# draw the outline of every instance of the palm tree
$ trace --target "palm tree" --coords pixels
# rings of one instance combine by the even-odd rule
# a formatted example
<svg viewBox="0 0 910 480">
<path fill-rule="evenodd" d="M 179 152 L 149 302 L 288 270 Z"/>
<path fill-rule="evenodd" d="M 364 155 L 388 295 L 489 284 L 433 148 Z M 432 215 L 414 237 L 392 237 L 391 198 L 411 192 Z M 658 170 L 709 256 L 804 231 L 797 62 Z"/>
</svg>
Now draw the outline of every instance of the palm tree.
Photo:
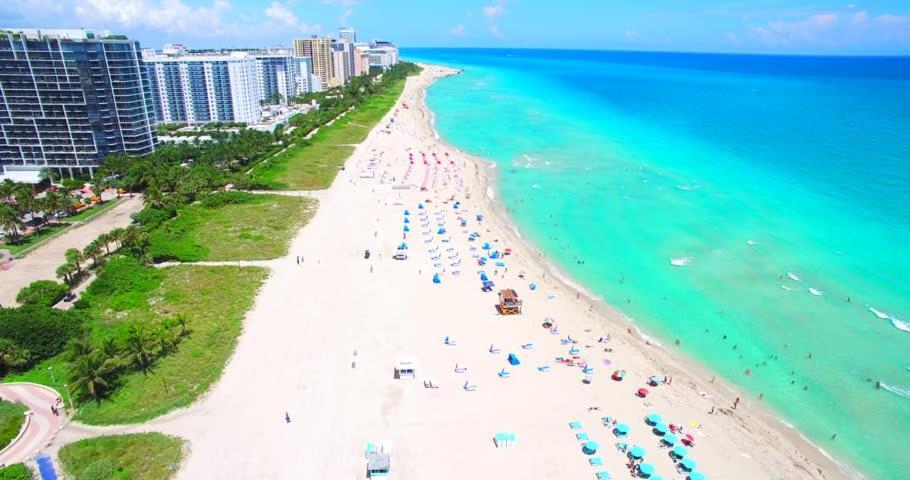
<svg viewBox="0 0 910 480">
<path fill-rule="evenodd" d="M 99 349 L 102 353 L 110 358 L 115 360 L 119 358 L 121 353 L 121 349 L 114 337 L 108 337 L 102 341 Z"/>
<path fill-rule="evenodd" d="M 115 244 L 115 251 L 121 246 L 123 245 L 123 241 L 125 234 L 125 229 L 119 227 L 114 229 L 107 233 L 109 243 Z"/>
<path fill-rule="evenodd" d="M 186 337 L 190 334 L 190 330 L 188 329 L 186 316 L 182 314 L 176 314 L 172 319 L 173 323 L 180 327 L 180 337 Z"/>
<path fill-rule="evenodd" d="M 160 355 L 164 356 L 167 355 L 171 347 L 175 343 L 172 336 L 170 324 L 166 322 L 162 322 L 157 325 L 154 331 L 154 344 L 158 347 Z"/>
<path fill-rule="evenodd" d="M 103 255 L 103 248 L 100 241 L 97 239 L 89 243 L 85 248 L 83 252 L 83 257 L 91 257 L 94 267 L 100 266 Z"/>
<path fill-rule="evenodd" d="M 0 338 L 0 374 L 5 375 L 11 369 L 21 367 L 27 365 L 29 360 L 30 355 L 28 350 L 20 347 L 11 340 L 4 338 Z"/>
<path fill-rule="evenodd" d="M 13 200 L 13 195 L 15 191 L 16 187 L 16 183 L 9 179 L 4 179 L 0 184 L 0 199 L 7 203 L 11 203 Z"/>
<path fill-rule="evenodd" d="M 140 323 L 133 323 L 129 328 L 127 335 L 125 348 L 124 348 L 127 358 L 132 360 L 143 372 L 146 372 L 152 361 L 152 345 L 153 341 L 144 325 Z"/>
<path fill-rule="evenodd" d="M 111 377 L 116 369 L 115 360 L 109 357 L 102 351 L 97 351 L 90 354 L 84 355 L 76 359 L 71 367 L 73 382 L 74 387 L 79 391 L 83 392 L 97 400 L 102 393 L 111 385 Z"/>
<path fill-rule="evenodd" d="M 109 256 L 111 252 L 110 249 L 110 245 L 113 241 L 112 237 L 110 233 L 101 233 L 96 239 L 99 245 L 103 247 L 107 255 Z"/>
<path fill-rule="evenodd" d="M 20 230 L 24 227 L 24 223 L 21 218 L 19 211 L 11 205 L 0 205 L 0 227 L 10 235 L 11 235 L 14 242 L 18 242 L 20 235 Z"/>
<path fill-rule="evenodd" d="M 65 258 L 68 263 L 72 264 L 75 268 L 77 274 L 81 273 L 82 269 L 81 263 L 86 259 L 78 249 L 72 248 L 65 251 Z"/>
<path fill-rule="evenodd" d="M 73 275 L 76 271 L 76 267 L 71 263 L 67 262 L 56 269 L 56 276 L 61 279 L 68 284 L 72 284 L 73 279 Z"/>
</svg>

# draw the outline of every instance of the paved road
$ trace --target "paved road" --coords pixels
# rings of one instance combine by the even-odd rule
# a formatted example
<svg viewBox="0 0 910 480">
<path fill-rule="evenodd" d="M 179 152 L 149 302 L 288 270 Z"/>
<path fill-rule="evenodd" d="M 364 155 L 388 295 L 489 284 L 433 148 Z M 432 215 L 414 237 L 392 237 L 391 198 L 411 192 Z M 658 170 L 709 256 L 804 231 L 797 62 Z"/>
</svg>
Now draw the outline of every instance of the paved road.
<svg viewBox="0 0 910 480">
<path fill-rule="evenodd" d="M 58 417 L 52 414 L 50 407 L 56 403 L 59 396 L 57 392 L 47 387 L 37 385 L 20 383 L 0 384 L 0 398 L 9 401 L 16 401 L 24 404 L 31 412 L 24 434 L 0 454 L 0 465 L 7 465 L 24 461 L 32 457 L 42 448 L 49 444 L 65 422 L 63 411 Z"/>
<path fill-rule="evenodd" d="M 141 195 L 131 199 L 127 198 L 122 199 L 119 204 L 86 223 L 72 228 L 49 241 L 23 258 L 14 261 L 0 270 L 0 306 L 16 306 L 15 297 L 21 289 L 36 280 L 56 280 L 56 269 L 65 262 L 65 251 L 71 248 L 82 249 L 101 234 L 120 227 L 127 227 L 131 222 L 130 215 L 141 209 L 143 204 Z"/>
</svg>

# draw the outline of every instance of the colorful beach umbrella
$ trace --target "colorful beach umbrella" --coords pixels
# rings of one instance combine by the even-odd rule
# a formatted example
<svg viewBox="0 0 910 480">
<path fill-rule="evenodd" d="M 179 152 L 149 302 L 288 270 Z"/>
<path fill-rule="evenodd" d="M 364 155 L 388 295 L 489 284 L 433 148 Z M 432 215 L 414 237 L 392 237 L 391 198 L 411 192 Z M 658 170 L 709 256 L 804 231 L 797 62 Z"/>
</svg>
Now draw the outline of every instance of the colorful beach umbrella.
<svg viewBox="0 0 910 480">
<path fill-rule="evenodd" d="M 703 473 L 697 472 L 693 472 L 688 475 L 687 480 L 706 480 L 706 478 Z"/>
<path fill-rule="evenodd" d="M 404 223 L 406 224 L 410 223 L 410 222 L 409 218 L 404 218 Z"/>
<path fill-rule="evenodd" d="M 583 443 L 583 449 L 584 453 L 589 454 L 595 454 L 599 447 L 599 445 L 597 442 L 591 441 L 587 441 Z"/>
<path fill-rule="evenodd" d="M 656 435 L 662 436 L 666 434 L 668 429 L 667 425 L 663 423 L 658 423 L 658 424 L 654 426 L 653 431 Z"/>
<path fill-rule="evenodd" d="M 648 477 L 654 474 L 655 470 L 655 468 L 652 464 L 646 463 L 644 463 L 639 466 L 639 473 L 644 476 Z"/>
<path fill-rule="evenodd" d="M 684 470 L 688 471 L 692 471 L 695 467 L 697 463 L 693 460 L 688 458 L 684 458 L 680 463 L 680 465 Z"/>
<path fill-rule="evenodd" d="M 663 437 L 662 442 L 670 446 L 674 446 L 678 441 L 678 439 L 676 435 L 670 434 L 668 434 Z"/>
<path fill-rule="evenodd" d="M 661 421 L 662 419 L 662 415 L 658 413 L 650 413 L 646 418 L 646 423 L 649 425 L 655 425 Z"/>
<path fill-rule="evenodd" d="M 403 231 L 406 232 L 410 232 L 410 228 L 406 225 L 403 227 Z"/>
<path fill-rule="evenodd" d="M 629 433 L 629 426 L 626 424 L 618 424 L 614 429 L 614 433 L 618 435 L 625 435 Z"/>
<path fill-rule="evenodd" d="M 406 216 L 410 215 L 410 214 L 409 210 L 404 210 L 403 214 Z"/>
<path fill-rule="evenodd" d="M 681 459 L 685 457 L 688 453 L 688 449 L 683 446 L 679 445 L 677 446 L 676 446 L 672 449 L 671 454 L 676 457 Z"/>
<path fill-rule="evenodd" d="M 632 458 L 636 459 L 640 459 L 644 457 L 646 453 L 645 449 L 639 446 L 634 446 L 629 452 L 629 456 Z"/>
</svg>

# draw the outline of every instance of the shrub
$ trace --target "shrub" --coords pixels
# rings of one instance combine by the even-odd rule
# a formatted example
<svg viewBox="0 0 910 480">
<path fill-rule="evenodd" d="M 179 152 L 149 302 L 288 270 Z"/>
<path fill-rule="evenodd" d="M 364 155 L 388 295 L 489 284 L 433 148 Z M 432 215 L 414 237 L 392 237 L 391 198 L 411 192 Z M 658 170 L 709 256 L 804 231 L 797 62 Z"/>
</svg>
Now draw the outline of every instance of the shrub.
<svg viewBox="0 0 910 480">
<path fill-rule="evenodd" d="M 87 296 L 86 301 L 90 303 L 94 297 L 105 297 L 109 299 L 109 306 L 115 310 L 122 311 L 143 306 L 136 303 L 145 302 L 146 294 L 159 286 L 163 277 L 162 272 L 153 268 L 145 267 L 132 257 L 118 257 L 110 260 L 101 270 L 86 291 Z"/>
<path fill-rule="evenodd" d="M 19 304 L 26 305 L 52 306 L 61 300 L 69 290 L 67 286 L 63 284 L 48 280 L 39 280 L 32 283 L 20 291 L 15 299 Z"/>
<path fill-rule="evenodd" d="M 26 367 L 57 354 L 62 351 L 70 339 L 80 331 L 84 312 L 69 311 L 59 310 L 43 306 L 26 305 L 15 309 L 0 309 L 0 338 L 7 339 L 20 348 L 28 352 L 27 363 Z"/>
<path fill-rule="evenodd" d="M 148 229 L 155 228 L 176 215 L 176 209 L 172 208 L 163 208 L 147 207 L 133 215 L 133 219 L 135 222 Z"/>
<path fill-rule="evenodd" d="M 21 463 L 15 464 L 0 468 L 0 480 L 31 480 L 32 478 L 30 471 L 25 465 Z"/>
<path fill-rule="evenodd" d="M 76 476 L 76 480 L 107 480 L 113 477 L 116 467 L 111 460 L 102 458 L 87 465 L 80 474 Z"/>
<path fill-rule="evenodd" d="M 81 298 L 73 302 L 73 307 L 74 309 L 83 310 L 90 308 L 91 305 L 90 302 L 83 298 Z"/>
<path fill-rule="evenodd" d="M 205 196 L 201 201 L 202 205 L 208 208 L 214 208 L 230 204 L 241 204 L 248 203 L 255 199 L 255 195 L 250 193 L 234 191 L 225 191 Z"/>
</svg>

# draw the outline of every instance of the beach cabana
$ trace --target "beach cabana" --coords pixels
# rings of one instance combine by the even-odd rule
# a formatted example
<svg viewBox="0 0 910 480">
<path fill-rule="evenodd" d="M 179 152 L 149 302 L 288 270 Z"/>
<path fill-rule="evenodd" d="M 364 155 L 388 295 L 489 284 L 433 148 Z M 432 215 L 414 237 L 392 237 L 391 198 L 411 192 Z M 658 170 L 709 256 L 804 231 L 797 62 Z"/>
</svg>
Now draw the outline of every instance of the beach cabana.
<svg viewBox="0 0 910 480">
<path fill-rule="evenodd" d="M 407 210 L 404 210 L 403 215 L 407 216 L 411 215 L 410 214 L 409 210 L 405 209 Z"/>
<path fill-rule="evenodd" d="M 367 478 L 373 478 L 388 477 L 390 473 L 390 454 L 381 452 L 372 452 L 367 454 Z"/>
<path fill-rule="evenodd" d="M 582 452 L 588 455 L 592 455 L 596 453 L 599 448 L 599 443 L 592 441 L 587 441 L 583 443 L 582 448 Z"/>
<path fill-rule="evenodd" d="M 655 473 L 655 468 L 652 464 L 644 463 L 639 466 L 638 471 L 639 471 L 639 475 L 645 478 L 648 478 Z"/>
<path fill-rule="evenodd" d="M 660 422 L 662 420 L 662 416 L 658 413 L 652 413 L 647 416 L 645 420 L 646 424 L 653 426 Z"/>
<path fill-rule="evenodd" d="M 489 279 L 485 272 L 481 272 L 480 275 L 480 280 L 485 282 L 486 281 L 490 280 Z"/>
<path fill-rule="evenodd" d="M 509 353 L 508 358 L 508 360 L 509 364 L 515 366 L 520 365 L 520 361 L 514 353 Z"/>
<path fill-rule="evenodd" d="M 405 242 L 401 242 L 397 248 L 397 250 L 407 250 L 408 248 L 407 244 Z"/>
<path fill-rule="evenodd" d="M 497 306 L 499 313 L 503 315 L 521 314 L 523 301 L 519 299 L 517 292 L 513 289 L 504 289 L 499 292 L 499 303 Z"/>
<path fill-rule="evenodd" d="M 645 449 L 637 445 L 632 447 L 628 454 L 629 457 L 635 459 L 640 459 L 644 457 L 646 453 Z"/>
<path fill-rule="evenodd" d="M 416 360 L 410 356 L 402 356 L 397 359 L 395 367 L 395 379 L 413 379 L 416 375 Z"/>
<path fill-rule="evenodd" d="M 404 223 L 406 224 L 410 223 L 410 222 L 409 218 L 405 217 L 407 218 L 404 218 Z"/>
<path fill-rule="evenodd" d="M 687 471 L 690 472 L 694 469 L 696 465 L 695 461 L 689 458 L 686 458 L 681 461 L 680 460 L 679 466 L 683 471 Z"/>
</svg>

